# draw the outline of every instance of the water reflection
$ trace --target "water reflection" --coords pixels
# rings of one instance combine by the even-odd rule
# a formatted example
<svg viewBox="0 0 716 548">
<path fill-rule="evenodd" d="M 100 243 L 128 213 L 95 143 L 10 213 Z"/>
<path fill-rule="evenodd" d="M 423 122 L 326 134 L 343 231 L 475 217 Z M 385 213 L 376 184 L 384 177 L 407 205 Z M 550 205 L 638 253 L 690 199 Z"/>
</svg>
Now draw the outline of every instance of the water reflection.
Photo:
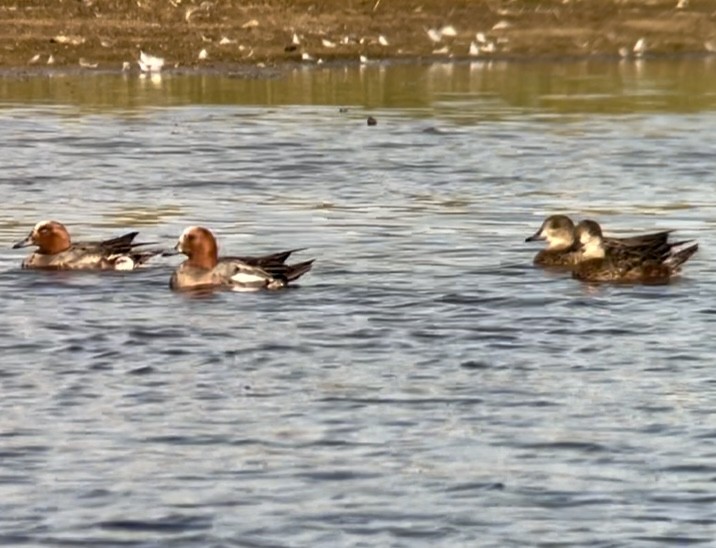
<svg viewBox="0 0 716 548">
<path fill-rule="evenodd" d="M 167 72 L 148 77 L 131 74 L 84 73 L 80 75 L 57 72 L 30 78 L 7 76 L 0 78 L 0 94 L 3 104 L 54 102 L 90 110 L 132 110 L 149 106 L 202 105 L 351 105 L 363 108 L 393 108 L 422 110 L 431 107 L 431 113 L 457 120 L 471 121 L 539 110 L 555 113 L 625 113 L 661 111 L 693 113 L 716 106 L 716 56 L 698 58 L 633 60 L 625 59 L 618 62 L 602 59 L 568 62 L 513 62 L 482 60 L 468 63 L 343 65 L 338 67 L 297 66 L 280 72 L 274 69 L 248 74 L 222 74 L 210 73 L 191 75 Z"/>
</svg>

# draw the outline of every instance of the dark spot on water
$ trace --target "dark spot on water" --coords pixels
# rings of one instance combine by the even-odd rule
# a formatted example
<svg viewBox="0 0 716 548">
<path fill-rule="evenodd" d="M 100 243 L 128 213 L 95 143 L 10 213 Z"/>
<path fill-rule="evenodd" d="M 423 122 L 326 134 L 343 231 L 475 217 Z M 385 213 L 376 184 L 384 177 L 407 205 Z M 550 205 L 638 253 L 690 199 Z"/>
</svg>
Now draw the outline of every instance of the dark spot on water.
<svg viewBox="0 0 716 548">
<path fill-rule="evenodd" d="M 452 492 L 475 491 L 488 491 L 503 490 L 505 486 L 500 482 L 475 482 L 473 483 L 468 483 L 458 484 L 450 487 L 445 491 Z"/>
<path fill-rule="evenodd" d="M 467 369 L 489 369 L 491 365 L 486 362 L 469 360 L 471 361 L 461 362 L 460 367 Z"/>
<path fill-rule="evenodd" d="M 130 519 L 103 521 L 98 524 L 99 527 L 106 530 L 142 532 L 171 533 L 183 531 L 200 530 L 204 530 L 212 526 L 212 519 L 204 517 L 180 516 L 168 516 L 154 520 L 134 520 Z"/>
<path fill-rule="evenodd" d="M 128 371 L 127 374 L 131 375 L 142 376 L 148 375 L 156 372 L 155 368 L 148 366 L 143 366 Z"/>
</svg>

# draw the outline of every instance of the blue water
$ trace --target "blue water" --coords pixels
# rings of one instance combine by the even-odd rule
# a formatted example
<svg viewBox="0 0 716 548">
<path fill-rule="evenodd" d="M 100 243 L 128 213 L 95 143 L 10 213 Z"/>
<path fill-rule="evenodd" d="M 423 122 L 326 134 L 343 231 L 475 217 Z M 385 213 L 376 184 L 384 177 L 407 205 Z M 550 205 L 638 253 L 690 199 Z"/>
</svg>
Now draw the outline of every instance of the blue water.
<svg viewBox="0 0 716 548">
<path fill-rule="evenodd" d="M 508 104 L 491 94 L 439 92 L 422 107 L 353 105 L 343 114 L 332 104 L 160 104 L 141 96 L 132 108 L 86 110 L 62 100 L 12 98 L 0 112 L 5 144 L 0 159 L 0 310 L 0 544 L 11 546 L 678 546 L 716 543 L 716 374 L 713 370 L 716 272 L 714 266 L 716 114 L 709 105 L 696 112 L 650 106 L 664 87 L 656 86 L 632 112 L 600 112 L 596 105 L 616 99 L 617 91 L 600 98 L 582 89 L 561 100 L 536 93 L 522 104 Z M 200 299 L 170 292 L 167 281 L 179 258 L 161 258 L 142 271 L 127 273 L 44 273 L 19 269 L 25 250 L 10 249 L 38 220 L 62 220 L 78 239 L 110 237 L 136 228 L 143 239 L 172 246 L 184 228 L 198 223 L 213 229 L 227 254 L 255 254 L 307 246 L 296 258 L 318 258 L 297 288 L 277 293 L 219 293 Z M 675 228 L 679 238 L 698 239 L 701 248 L 677 282 L 667 286 L 590 286 L 531 267 L 537 248 L 523 242 L 554 212 L 598 219 L 611 234 Z M 369 113 L 379 120 L 374 128 L 364 124 Z"/>
</svg>

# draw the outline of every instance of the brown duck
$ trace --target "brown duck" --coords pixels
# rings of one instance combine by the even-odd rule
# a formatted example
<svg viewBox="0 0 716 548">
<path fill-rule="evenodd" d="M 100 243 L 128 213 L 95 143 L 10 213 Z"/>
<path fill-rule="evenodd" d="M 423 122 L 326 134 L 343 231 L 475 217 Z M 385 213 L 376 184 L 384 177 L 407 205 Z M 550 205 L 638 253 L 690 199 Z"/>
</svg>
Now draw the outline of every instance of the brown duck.
<svg viewBox="0 0 716 548">
<path fill-rule="evenodd" d="M 258 257 L 219 257 L 216 240 L 211 231 L 203 227 L 194 226 L 186 229 L 180 237 L 174 249 L 187 256 L 187 260 L 179 266 L 171 276 L 170 287 L 178 290 L 191 289 L 224 288 L 239 291 L 248 291 L 266 289 L 280 289 L 312 269 L 313 259 L 290 265 L 284 263 L 296 249 Z"/>
<path fill-rule="evenodd" d="M 62 223 L 52 220 L 39 222 L 25 239 L 14 244 L 13 248 L 36 246 L 36 250 L 22 261 L 22 267 L 33 269 L 66 270 L 132 270 L 160 252 L 158 251 L 138 251 L 139 247 L 149 245 L 145 243 L 133 243 L 138 232 L 131 232 L 115 238 L 101 241 L 90 241 L 72 242 L 68 231 Z"/>
<path fill-rule="evenodd" d="M 538 266 L 571 269 L 584 260 L 581 248 L 576 238 L 576 228 L 572 220 L 568 216 L 559 214 L 547 217 L 537 232 L 524 241 L 529 242 L 543 240 L 547 240 L 547 248 L 538 252 L 534 258 L 534 264 Z M 646 250 L 658 246 L 667 245 L 670 230 L 620 238 L 612 237 L 603 238 L 605 250 L 617 250 L 626 248 Z"/>
<path fill-rule="evenodd" d="M 606 246 L 599 223 L 585 219 L 575 228 L 583 259 L 572 271 L 573 277 L 582 281 L 595 282 L 660 284 L 667 283 L 680 272 L 681 267 L 698 249 L 698 243 L 691 241 L 641 247 L 632 247 L 626 246 L 610 249 Z"/>
</svg>

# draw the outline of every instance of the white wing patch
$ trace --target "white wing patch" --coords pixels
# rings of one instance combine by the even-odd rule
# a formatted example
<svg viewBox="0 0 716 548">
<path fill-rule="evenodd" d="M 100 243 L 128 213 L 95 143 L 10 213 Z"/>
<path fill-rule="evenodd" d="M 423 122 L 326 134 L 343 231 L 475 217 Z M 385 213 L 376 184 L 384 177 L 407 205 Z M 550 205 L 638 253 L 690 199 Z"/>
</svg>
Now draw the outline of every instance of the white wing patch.
<svg viewBox="0 0 716 548">
<path fill-rule="evenodd" d="M 267 281 L 265 277 L 257 274 L 245 271 L 240 271 L 231 276 L 231 280 L 235 283 L 242 285 L 265 285 Z"/>
<path fill-rule="evenodd" d="M 264 286 L 248 286 L 235 285 L 231 286 L 231 291 L 236 292 L 257 292 L 262 290 Z"/>
<path fill-rule="evenodd" d="M 126 271 L 130 271 L 134 269 L 135 265 L 134 261 L 131 257 L 127 256 L 120 256 L 115 260 L 114 265 L 114 270 Z"/>
</svg>

